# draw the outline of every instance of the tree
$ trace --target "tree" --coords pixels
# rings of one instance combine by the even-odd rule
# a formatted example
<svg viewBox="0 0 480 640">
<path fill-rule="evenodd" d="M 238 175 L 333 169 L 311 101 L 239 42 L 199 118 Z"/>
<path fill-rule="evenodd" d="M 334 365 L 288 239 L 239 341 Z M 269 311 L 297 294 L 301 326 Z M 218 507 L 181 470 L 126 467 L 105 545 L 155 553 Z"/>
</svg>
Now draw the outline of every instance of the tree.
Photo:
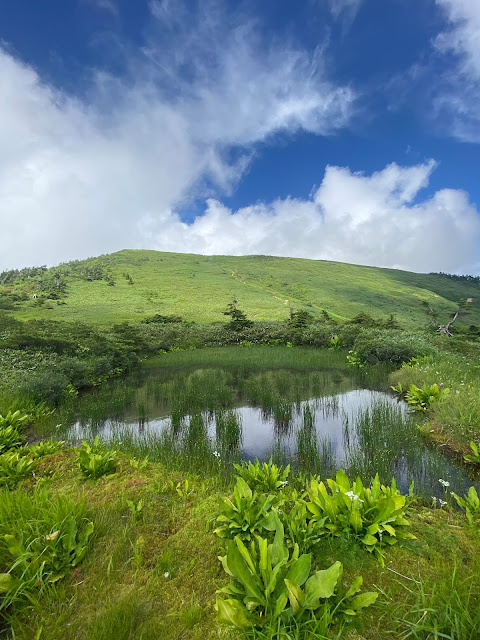
<svg viewBox="0 0 480 640">
<path fill-rule="evenodd" d="M 227 325 L 227 329 L 228 328 L 235 331 L 240 331 L 245 328 L 251 327 L 253 326 L 253 322 L 247 318 L 246 314 L 241 310 L 237 306 L 238 302 L 234 296 L 232 302 L 228 304 L 227 309 L 222 313 L 225 315 L 230 317 L 230 321 Z"/>
</svg>

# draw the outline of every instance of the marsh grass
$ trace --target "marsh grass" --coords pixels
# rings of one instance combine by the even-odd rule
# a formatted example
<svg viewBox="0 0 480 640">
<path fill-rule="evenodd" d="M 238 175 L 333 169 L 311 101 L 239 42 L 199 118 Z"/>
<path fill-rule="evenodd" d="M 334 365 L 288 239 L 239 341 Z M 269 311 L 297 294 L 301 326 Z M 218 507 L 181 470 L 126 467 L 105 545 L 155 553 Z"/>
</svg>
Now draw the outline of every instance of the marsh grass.
<svg viewBox="0 0 480 640">
<path fill-rule="evenodd" d="M 429 418 L 435 428 L 441 432 L 443 439 L 456 449 L 466 454 L 470 440 L 480 441 L 480 368 L 477 357 L 473 355 L 463 355 L 447 353 L 441 353 L 435 356 L 418 359 L 413 366 L 403 367 L 390 375 L 393 384 L 401 383 L 405 387 L 413 383 L 418 386 L 438 384 L 440 389 L 450 388 L 450 393 L 432 405 Z"/>
<path fill-rule="evenodd" d="M 403 583 L 403 587 L 408 594 L 405 603 L 400 603 L 390 610 L 390 616 L 394 619 L 396 626 L 395 636 L 401 640 L 477 640 L 480 627 L 480 584 L 478 576 L 464 575 L 465 571 L 455 566 L 450 577 L 444 576 L 441 580 L 428 584 L 422 578 L 409 586 Z"/>
</svg>

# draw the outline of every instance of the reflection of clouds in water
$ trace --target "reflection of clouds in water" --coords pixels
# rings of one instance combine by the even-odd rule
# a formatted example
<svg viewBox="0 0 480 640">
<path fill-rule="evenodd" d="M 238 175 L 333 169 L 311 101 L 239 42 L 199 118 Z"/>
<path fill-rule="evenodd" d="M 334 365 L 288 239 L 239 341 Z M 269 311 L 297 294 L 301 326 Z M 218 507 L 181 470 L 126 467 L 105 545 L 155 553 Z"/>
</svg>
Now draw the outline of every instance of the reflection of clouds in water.
<svg viewBox="0 0 480 640">
<path fill-rule="evenodd" d="M 376 400 L 396 404 L 390 396 L 382 392 L 367 390 L 356 390 L 334 396 L 328 396 L 299 402 L 291 405 L 291 419 L 275 419 L 273 412 L 260 407 L 238 407 L 233 410 L 241 426 L 244 455 L 249 458 L 257 457 L 261 459 L 269 456 L 274 446 L 280 447 L 288 455 L 295 456 L 297 432 L 304 426 L 305 410 L 309 409 L 318 442 L 329 441 L 338 463 L 343 462 L 345 458 L 343 445 L 344 427 L 347 420 L 349 425 L 354 423 L 355 415 L 371 406 Z M 123 433 L 135 438 L 149 437 L 157 435 L 170 429 L 172 423 L 170 418 L 160 417 L 148 420 L 123 420 L 116 418 L 109 418 L 92 424 L 87 421 L 77 422 L 69 429 L 67 436 L 70 440 L 78 441 L 98 435 L 105 440 L 117 439 Z M 204 412 L 203 416 L 206 423 L 209 437 L 214 442 L 216 435 L 215 412 Z M 182 419 L 183 426 L 188 426 L 190 417 L 186 416 Z M 178 429 L 181 438 L 182 429 Z"/>
</svg>

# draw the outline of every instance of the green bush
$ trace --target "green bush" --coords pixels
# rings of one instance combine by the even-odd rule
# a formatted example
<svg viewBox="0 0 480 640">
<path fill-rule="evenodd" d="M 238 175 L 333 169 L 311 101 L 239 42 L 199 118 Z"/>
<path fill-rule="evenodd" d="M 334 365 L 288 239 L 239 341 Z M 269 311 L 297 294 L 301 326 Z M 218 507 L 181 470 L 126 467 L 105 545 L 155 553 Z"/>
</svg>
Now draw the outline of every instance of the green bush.
<svg viewBox="0 0 480 640">
<path fill-rule="evenodd" d="M 427 355 L 435 352 L 435 349 L 426 338 L 416 335 L 409 336 L 392 331 L 385 331 L 374 330 L 362 332 L 356 339 L 354 345 L 354 350 L 358 356 L 362 361 L 369 364 L 386 363 L 398 366 L 414 357 Z"/>
<path fill-rule="evenodd" d="M 238 536 L 240 540 L 249 541 L 267 525 L 267 518 L 271 512 L 272 505 L 276 499 L 275 495 L 260 494 L 251 490 L 244 478 L 238 477 L 232 498 L 222 498 L 220 507 L 221 511 L 217 519 L 218 527 L 214 530 L 219 537 L 232 539 Z"/>
<path fill-rule="evenodd" d="M 1 455 L 0 456 L 0 487 L 4 487 L 13 488 L 19 481 L 32 474 L 35 461 L 32 457 L 23 455 L 20 451 L 9 451 Z"/>
</svg>

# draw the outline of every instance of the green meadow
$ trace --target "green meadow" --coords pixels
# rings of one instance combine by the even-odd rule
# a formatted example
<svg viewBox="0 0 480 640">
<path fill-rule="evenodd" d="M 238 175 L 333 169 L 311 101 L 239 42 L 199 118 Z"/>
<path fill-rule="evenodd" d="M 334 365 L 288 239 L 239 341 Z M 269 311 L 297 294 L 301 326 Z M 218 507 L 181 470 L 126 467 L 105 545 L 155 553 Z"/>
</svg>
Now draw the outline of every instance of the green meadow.
<svg viewBox="0 0 480 640">
<path fill-rule="evenodd" d="M 440 275 L 418 274 L 403 271 L 359 266 L 333 262 L 263 256 L 205 256 L 141 250 L 126 250 L 108 255 L 58 266 L 56 270 L 65 281 L 66 295 L 57 300 L 45 298 L 45 289 L 39 289 L 38 285 L 43 276 L 3 284 L 0 276 L 0 295 L 5 300 L 12 300 L 12 310 L 17 317 L 24 319 L 38 318 L 86 322 L 99 325 L 123 321 L 137 321 L 155 313 L 179 315 L 189 322 L 219 322 L 228 302 L 235 296 L 250 318 L 259 321 L 288 319 L 290 309 L 307 309 L 319 317 L 324 310 L 338 320 L 349 319 L 363 312 L 385 317 L 392 313 L 407 325 L 422 326 L 425 316 L 421 303 L 426 303 L 444 317 L 454 310 L 458 300 L 472 297 L 470 323 L 480 323 L 479 282 L 457 281 Z M 103 269 L 104 279 L 87 280 L 88 270 L 99 266 Z"/>
</svg>

